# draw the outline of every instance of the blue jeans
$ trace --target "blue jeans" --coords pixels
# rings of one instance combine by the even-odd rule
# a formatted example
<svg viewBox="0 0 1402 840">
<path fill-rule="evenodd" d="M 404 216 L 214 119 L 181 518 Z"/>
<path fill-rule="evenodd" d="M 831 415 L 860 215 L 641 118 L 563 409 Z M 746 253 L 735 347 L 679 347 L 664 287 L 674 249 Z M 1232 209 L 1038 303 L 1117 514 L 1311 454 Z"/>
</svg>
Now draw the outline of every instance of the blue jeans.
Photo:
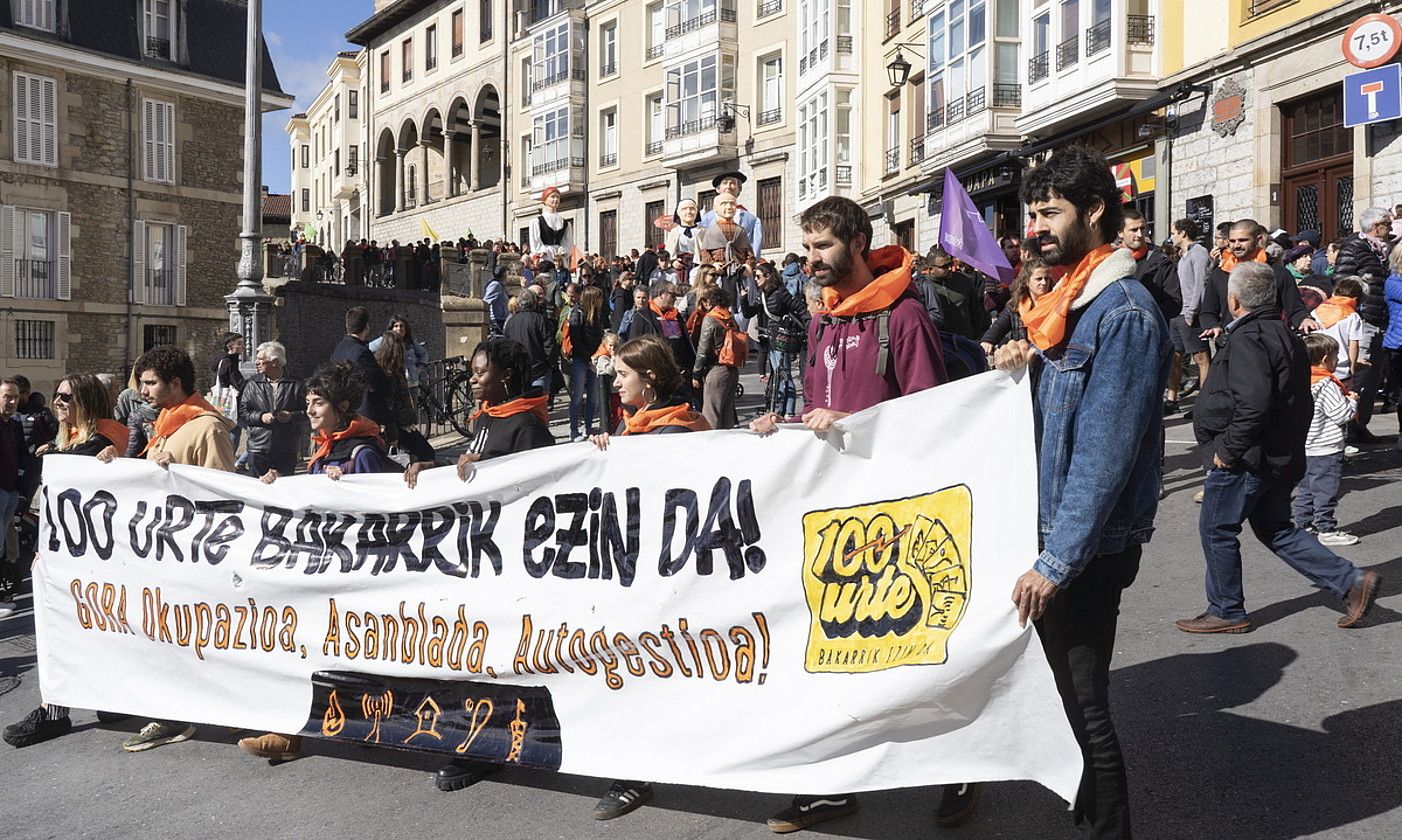
<svg viewBox="0 0 1402 840">
<path fill-rule="evenodd" d="M 773 400 L 772 410 L 778 412 L 785 418 L 791 418 L 798 412 L 797 397 L 792 368 L 792 355 L 771 349 L 768 354 L 771 371 Z"/>
<path fill-rule="evenodd" d="M 570 396 L 569 417 L 571 438 L 578 437 L 582 404 L 585 423 L 586 435 L 593 434 L 593 427 L 595 419 L 596 372 L 590 359 L 572 359 L 570 363 Z"/>
<path fill-rule="evenodd" d="M 1320 544 L 1314 535 L 1295 526 L 1290 517 L 1291 484 L 1278 479 L 1263 479 L 1247 472 L 1213 469 L 1206 474 L 1199 524 L 1200 538 L 1206 562 L 1206 589 L 1210 614 L 1229 620 L 1246 619 L 1239 537 L 1243 523 L 1248 521 L 1255 536 L 1275 554 L 1317 587 L 1329 590 L 1342 599 L 1363 574 L 1355 566 Z"/>
<path fill-rule="evenodd" d="M 1338 527 L 1335 512 L 1340 490 L 1343 460 L 1343 452 L 1327 455 L 1306 457 L 1306 474 L 1296 489 L 1293 507 L 1293 516 L 1296 526 L 1300 528 L 1312 527 L 1321 534 L 1337 531 Z"/>
</svg>

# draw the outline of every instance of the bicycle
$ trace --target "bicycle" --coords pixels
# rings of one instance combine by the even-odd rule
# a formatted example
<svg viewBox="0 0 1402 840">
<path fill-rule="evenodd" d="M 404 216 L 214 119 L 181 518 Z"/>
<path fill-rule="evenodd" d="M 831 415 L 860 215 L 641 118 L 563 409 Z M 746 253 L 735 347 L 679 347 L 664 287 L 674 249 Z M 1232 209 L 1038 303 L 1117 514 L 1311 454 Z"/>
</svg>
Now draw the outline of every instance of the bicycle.
<svg viewBox="0 0 1402 840">
<path fill-rule="evenodd" d="M 415 403 L 420 417 L 429 425 L 450 425 L 462 436 L 471 437 L 471 417 L 474 405 L 470 382 L 471 372 L 465 357 L 457 356 L 424 367 L 420 374 L 415 395 Z"/>
</svg>

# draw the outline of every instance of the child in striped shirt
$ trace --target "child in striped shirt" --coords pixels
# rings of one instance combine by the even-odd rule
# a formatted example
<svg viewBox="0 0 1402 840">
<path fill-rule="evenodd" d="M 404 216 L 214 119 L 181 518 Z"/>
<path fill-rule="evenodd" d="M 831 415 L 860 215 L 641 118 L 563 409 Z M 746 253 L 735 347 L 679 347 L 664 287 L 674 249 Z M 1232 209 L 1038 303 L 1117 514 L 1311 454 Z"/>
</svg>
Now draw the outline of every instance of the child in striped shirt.
<svg viewBox="0 0 1402 840">
<path fill-rule="evenodd" d="M 1333 373 L 1339 363 L 1340 345 L 1334 338 L 1320 331 L 1305 336 L 1304 341 L 1311 364 L 1311 391 L 1314 402 L 1313 418 L 1305 441 L 1306 463 L 1305 475 L 1297 487 L 1292 507 L 1296 526 L 1314 532 L 1323 546 L 1354 545 L 1360 538 L 1338 528 L 1335 511 L 1339 495 L 1345 444 L 1345 426 L 1356 416 L 1357 395 L 1349 391 Z"/>
</svg>

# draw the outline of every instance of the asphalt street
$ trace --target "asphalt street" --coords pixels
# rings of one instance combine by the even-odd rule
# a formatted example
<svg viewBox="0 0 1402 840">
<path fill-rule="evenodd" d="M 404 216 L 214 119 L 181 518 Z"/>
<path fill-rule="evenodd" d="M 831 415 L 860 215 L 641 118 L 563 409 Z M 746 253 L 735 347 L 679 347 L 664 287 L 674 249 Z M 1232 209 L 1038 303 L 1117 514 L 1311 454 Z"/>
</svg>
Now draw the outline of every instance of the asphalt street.
<svg viewBox="0 0 1402 840">
<path fill-rule="evenodd" d="M 1336 629 L 1339 606 L 1246 536 L 1246 589 L 1255 629 L 1247 635 L 1194 637 L 1175 630 L 1172 620 L 1202 612 L 1204 601 L 1193 495 L 1199 483 L 1188 422 L 1178 417 L 1168 423 L 1166 496 L 1136 584 L 1125 594 L 1112 681 L 1117 724 L 1128 762 L 1136 835 L 1143 840 L 1339 838 L 1400 838 L 1402 830 L 1402 596 L 1402 452 L 1392 447 L 1396 418 L 1380 416 L 1372 427 L 1388 441 L 1367 449 L 1347 465 L 1339 521 L 1364 540 L 1341 554 L 1384 575 L 1383 595 L 1364 628 Z M 203 725 L 196 740 L 133 755 L 122 752 L 120 742 L 144 720 L 101 726 L 91 711 L 78 710 L 70 736 L 25 749 L 0 748 L 0 838 L 385 838 L 637 838 L 761 838 L 770 836 L 763 822 L 787 800 L 775 795 L 661 785 L 653 804 L 612 823 L 591 820 L 590 811 L 609 780 L 510 769 L 463 792 L 440 793 L 429 776 L 442 761 L 432 756 L 309 741 L 304 759 L 274 767 L 239 751 L 234 731 Z M 938 829 L 931 818 L 940 790 L 920 788 L 863 795 L 860 813 L 806 832 L 807 836 L 893 840 L 936 837 L 1057 839 L 1078 837 L 1063 802 L 1030 782 L 991 784 L 973 821 L 957 829 Z M 0 620 L 0 723 L 19 721 L 39 700 L 30 600 L 25 594 L 18 613 Z M 746 406 L 764 386 L 748 374 Z M 626 721 L 618 721 L 619 741 L 632 737 Z"/>
</svg>

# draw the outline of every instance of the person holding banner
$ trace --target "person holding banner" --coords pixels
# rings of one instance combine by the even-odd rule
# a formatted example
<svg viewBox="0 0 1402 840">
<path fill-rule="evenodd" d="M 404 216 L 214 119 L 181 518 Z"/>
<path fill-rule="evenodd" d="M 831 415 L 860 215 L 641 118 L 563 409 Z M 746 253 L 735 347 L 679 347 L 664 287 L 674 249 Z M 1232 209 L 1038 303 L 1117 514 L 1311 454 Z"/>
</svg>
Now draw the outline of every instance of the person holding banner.
<svg viewBox="0 0 1402 840">
<path fill-rule="evenodd" d="M 1086 760 L 1073 814 L 1094 840 L 1126 840 L 1132 836 L 1125 764 L 1110 712 L 1108 686 L 1121 594 L 1136 579 L 1143 547 L 1152 535 L 1162 477 L 1162 397 L 1172 356 L 1167 324 L 1151 292 L 1135 278 L 1135 256 L 1112 244 L 1122 225 L 1121 195 L 1102 154 L 1076 146 L 1058 152 L 1024 178 L 1021 197 L 1033 218 L 1030 235 L 1047 264 L 1070 269 L 1051 291 L 1019 308 L 1030 341 L 1009 342 L 994 353 L 996 368 L 1015 371 L 1041 360 L 1034 400 L 1037 437 L 1041 553 L 1014 586 L 1012 597 L 1021 624 L 1031 618 L 1042 640 L 1067 715 Z"/>
<path fill-rule="evenodd" d="M 59 426 L 55 441 L 40 446 L 36 453 L 41 456 L 51 452 L 73 455 L 94 456 L 107 463 L 126 450 L 128 432 L 126 426 L 112 419 L 113 408 L 110 393 L 97 376 L 90 374 L 72 374 L 59 381 L 53 396 L 52 409 Z M 26 747 L 68 734 L 71 729 L 71 719 L 68 707 L 42 703 L 22 720 L 4 728 L 3 741 L 17 748 Z"/>
<path fill-rule="evenodd" d="M 898 245 L 871 250 L 872 224 L 864 209 L 850 199 L 833 196 L 812 205 L 799 217 L 814 282 L 822 291 L 821 307 L 809 323 L 801 423 L 813 432 L 824 433 L 848 415 L 898 397 L 928 389 L 947 381 L 938 334 L 912 283 L 913 256 Z M 796 795 L 790 805 L 768 820 L 767 826 L 776 833 L 792 833 L 857 811 L 856 795 Z M 753 420 L 749 429 L 763 435 L 774 434 L 785 419 L 773 410 Z M 975 800 L 967 805 L 960 799 L 958 807 L 971 814 Z"/>
</svg>

